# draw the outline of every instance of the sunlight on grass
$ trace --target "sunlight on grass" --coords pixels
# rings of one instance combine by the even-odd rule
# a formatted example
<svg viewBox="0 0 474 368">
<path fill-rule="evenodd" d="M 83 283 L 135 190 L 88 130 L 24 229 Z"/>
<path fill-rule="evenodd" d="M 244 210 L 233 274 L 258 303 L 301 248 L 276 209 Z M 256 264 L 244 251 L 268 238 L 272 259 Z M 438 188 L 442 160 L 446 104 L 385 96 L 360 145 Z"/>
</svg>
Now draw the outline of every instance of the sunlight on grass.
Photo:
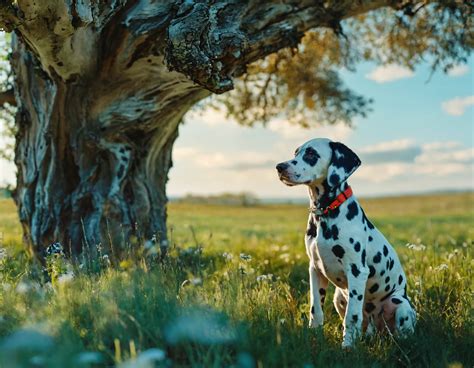
<svg viewBox="0 0 474 368">
<path fill-rule="evenodd" d="M 2 367 L 78 367 L 105 366 L 136 367 L 140 366 L 261 367 L 389 367 L 412 366 L 439 367 L 472 367 L 474 363 L 472 294 L 473 284 L 474 195 L 468 194 L 461 200 L 455 195 L 397 198 L 362 201 L 367 213 L 396 247 L 409 279 L 409 292 L 420 316 L 415 335 L 395 342 L 388 335 L 362 341 L 356 350 L 348 352 L 341 351 L 342 325 L 328 297 L 324 308 L 326 321 L 323 332 L 307 329 L 308 293 L 307 264 L 302 235 L 306 226 L 307 209 L 303 206 L 269 205 L 245 208 L 171 203 L 170 211 L 171 256 L 162 264 L 144 258 L 139 252 L 128 255 L 116 268 L 100 260 L 94 266 L 68 263 L 59 256 L 53 257 L 46 272 L 23 252 L 19 252 L 21 235 L 12 201 L 0 200 L 0 231 L 4 232 L 3 242 L 8 255 L 0 255 L 0 363 Z"/>
</svg>

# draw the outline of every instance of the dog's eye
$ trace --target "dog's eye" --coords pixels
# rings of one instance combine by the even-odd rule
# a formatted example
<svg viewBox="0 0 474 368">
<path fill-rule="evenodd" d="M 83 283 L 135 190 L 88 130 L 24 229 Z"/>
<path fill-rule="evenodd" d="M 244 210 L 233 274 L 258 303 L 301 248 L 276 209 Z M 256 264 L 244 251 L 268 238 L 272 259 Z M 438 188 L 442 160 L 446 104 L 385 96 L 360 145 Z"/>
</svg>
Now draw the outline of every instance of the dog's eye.
<svg viewBox="0 0 474 368">
<path fill-rule="evenodd" d="M 319 155 L 313 148 L 309 147 L 305 150 L 305 152 L 303 156 L 303 160 L 311 166 L 314 166 L 317 162 L 320 157 Z"/>
</svg>

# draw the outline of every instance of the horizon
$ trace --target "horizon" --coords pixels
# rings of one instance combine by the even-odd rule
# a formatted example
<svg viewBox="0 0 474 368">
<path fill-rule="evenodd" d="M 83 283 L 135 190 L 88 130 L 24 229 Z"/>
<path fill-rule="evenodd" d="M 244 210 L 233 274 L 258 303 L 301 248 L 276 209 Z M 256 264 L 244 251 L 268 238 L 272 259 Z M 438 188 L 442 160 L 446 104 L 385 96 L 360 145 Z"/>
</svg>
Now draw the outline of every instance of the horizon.
<svg viewBox="0 0 474 368">
<path fill-rule="evenodd" d="M 362 166 L 348 179 L 360 196 L 379 196 L 440 191 L 474 190 L 474 186 L 473 75 L 473 56 L 466 65 L 458 65 L 446 74 L 438 71 L 432 75 L 428 63 L 421 65 L 414 71 L 396 65 L 376 66 L 370 63 L 360 63 L 355 73 L 342 69 L 341 74 L 347 86 L 367 97 L 374 97 L 371 113 L 365 118 L 355 118 L 352 128 L 342 123 L 331 126 L 324 125 L 307 129 L 291 125 L 283 119 L 273 119 L 266 126 L 244 127 L 227 118 L 224 111 L 192 109 L 186 116 L 173 150 L 173 166 L 170 171 L 167 189 L 168 197 L 180 197 L 189 193 L 201 195 L 248 191 L 262 198 L 298 199 L 306 197 L 306 190 L 302 188 L 288 188 L 279 181 L 274 168 L 276 163 L 289 159 L 296 148 L 307 140 L 317 137 L 326 137 L 343 142 L 357 153 L 362 161 Z M 15 165 L 0 159 L 0 186 L 15 183 Z M 0 138 L 0 146 L 6 142 Z"/>
</svg>

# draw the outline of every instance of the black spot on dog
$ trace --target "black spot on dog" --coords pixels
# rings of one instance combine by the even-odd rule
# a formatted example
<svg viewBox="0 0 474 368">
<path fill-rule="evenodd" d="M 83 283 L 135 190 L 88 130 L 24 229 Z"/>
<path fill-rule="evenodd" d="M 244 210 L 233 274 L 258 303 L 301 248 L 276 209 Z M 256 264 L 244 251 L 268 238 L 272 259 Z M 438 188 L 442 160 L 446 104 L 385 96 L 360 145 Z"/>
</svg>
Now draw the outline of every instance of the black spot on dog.
<svg viewBox="0 0 474 368">
<path fill-rule="evenodd" d="M 387 284 L 388 282 L 389 284 L 390 278 L 388 275 L 385 279 L 385 283 Z"/>
<path fill-rule="evenodd" d="M 326 294 L 326 290 L 322 288 L 320 288 L 319 291 L 320 295 L 325 295 Z"/>
<path fill-rule="evenodd" d="M 354 239 L 351 237 L 350 239 L 349 237 L 349 241 L 352 245 L 354 243 Z"/>
<path fill-rule="evenodd" d="M 121 147 L 119 151 L 121 153 L 125 153 L 125 151 L 126 151 L 124 147 Z"/>
<path fill-rule="evenodd" d="M 326 223 L 327 222 L 322 221 L 321 223 L 321 227 L 323 232 L 323 237 L 326 239 L 332 239 L 337 240 L 338 238 L 339 231 L 336 225 L 332 225 L 329 229 Z"/>
<path fill-rule="evenodd" d="M 376 271 L 374 266 L 370 265 L 369 268 L 369 273 L 368 278 L 370 278 L 374 276 Z"/>
<path fill-rule="evenodd" d="M 297 165 L 297 161 L 295 160 L 294 160 L 290 162 L 292 163 L 290 164 Z"/>
<path fill-rule="evenodd" d="M 363 267 L 365 267 L 366 255 L 366 250 L 364 249 L 361 254 L 361 262 Z"/>
<path fill-rule="evenodd" d="M 342 246 L 337 244 L 332 247 L 332 251 L 336 257 L 341 258 L 343 258 L 345 251 Z"/>
<path fill-rule="evenodd" d="M 383 270 L 380 272 L 380 276 L 383 276 L 385 274 L 385 270 Z"/>
<path fill-rule="evenodd" d="M 368 239 L 369 242 L 372 242 L 373 241 L 373 237 L 371 236 L 369 236 Z"/>
<path fill-rule="evenodd" d="M 340 178 L 338 174 L 334 173 L 332 174 L 331 175 L 329 179 L 329 183 L 333 186 L 337 186 L 339 184 Z"/>
<path fill-rule="evenodd" d="M 398 282 L 399 285 L 401 285 L 403 281 L 403 276 L 401 275 L 399 275 Z"/>
<path fill-rule="evenodd" d="M 364 211 L 362 209 L 362 213 L 363 217 L 362 216 L 363 223 L 366 223 L 369 229 L 373 229 L 375 228 L 373 224 L 370 222 L 366 216 Z"/>
<path fill-rule="evenodd" d="M 359 253 L 361 246 L 360 242 L 356 242 L 354 245 L 354 249 L 357 253 L 358 251 Z"/>
<path fill-rule="evenodd" d="M 395 287 L 393 287 L 391 291 L 382 298 L 381 301 L 383 301 L 390 297 L 394 292 L 395 291 Z M 386 286 L 385 291 L 387 291 L 391 288 L 390 287 L 388 284 L 387 287 Z"/>
<path fill-rule="evenodd" d="M 358 320 L 358 315 L 352 315 L 352 320 L 355 324 Z"/>
<path fill-rule="evenodd" d="M 302 158 L 304 162 L 305 162 L 312 167 L 315 166 L 320 157 L 320 156 L 312 147 L 308 147 L 307 149 L 306 147 L 304 154 Z"/>
<path fill-rule="evenodd" d="M 354 201 L 347 206 L 347 209 L 346 218 L 350 221 L 355 217 L 358 215 L 358 206 L 356 202 Z"/>
<path fill-rule="evenodd" d="M 388 269 L 390 264 L 390 260 L 387 260 L 386 263 L 386 269 Z"/>
<path fill-rule="evenodd" d="M 353 293 L 351 291 L 349 294 L 350 299 L 351 298 L 353 297 Z"/>
<path fill-rule="evenodd" d="M 386 245 L 384 245 L 383 248 L 383 255 L 386 256 L 388 255 L 388 249 Z"/>
<path fill-rule="evenodd" d="M 399 320 L 400 327 L 402 327 L 403 326 L 405 321 L 404 318 L 405 317 L 401 317 Z"/>
<path fill-rule="evenodd" d="M 328 215 L 329 218 L 333 219 L 338 217 L 340 213 L 340 209 L 341 208 L 337 207 L 334 209 L 329 210 Z"/>
<path fill-rule="evenodd" d="M 353 295 L 357 295 L 358 294 L 356 290 L 354 288 L 352 291 Z"/>
<path fill-rule="evenodd" d="M 312 306 L 311 309 L 311 314 L 314 314 L 314 306 Z"/>
<path fill-rule="evenodd" d="M 316 225 L 313 221 L 312 219 L 311 219 L 308 225 L 307 233 L 306 234 L 311 237 L 315 238 L 317 235 L 317 229 Z"/>
<path fill-rule="evenodd" d="M 373 258 L 373 262 L 376 263 L 380 263 L 381 259 L 381 253 L 379 252 L 377 252 L 375 256 Z"/>
<path fill-rule="evenodd" d="M 370 293 L 375 293 L 379 288 L 379 286 L 376 282 L 369 290 Z"/>
<path fill-rule="evenodd" d="M 403 302 L 399 299 L 394 297 L 394 298 L 391 299 L 391 301 L 395 304 L 400 304 Z"/>
<path fill-rule="evenodd" d="M 361 301 L 363 297 L 363 295 L 360 295 L 356 298 L 360 301 Z"/>
<path fill-rule="evenodd" d="M 369 302 L 367 303 L 366 303 L 365 307 L 365 311 L 368 313 L 370 313 L 376 308 L 374 304 L 370 302 Z"/>
<path fill-rule="evenodd" d="M 127 162 L 128 161 L 128 157 L 126 156 L 121 156 L 121 160 L 124 162 Z"/>
<path fill-rule="evenodd" d="M 392 270 L 394 266 L 394 259 L 390 259 L 389 271 L 390 270 Z"/>
<path fill-rule="evenodd" d="M 360 271 L 357 266 L 357 265 L 352 263 L 351 266 L 351 271 L 354 276 L 355 277 L 357 278 L 360 273 Z"/>
</svg>

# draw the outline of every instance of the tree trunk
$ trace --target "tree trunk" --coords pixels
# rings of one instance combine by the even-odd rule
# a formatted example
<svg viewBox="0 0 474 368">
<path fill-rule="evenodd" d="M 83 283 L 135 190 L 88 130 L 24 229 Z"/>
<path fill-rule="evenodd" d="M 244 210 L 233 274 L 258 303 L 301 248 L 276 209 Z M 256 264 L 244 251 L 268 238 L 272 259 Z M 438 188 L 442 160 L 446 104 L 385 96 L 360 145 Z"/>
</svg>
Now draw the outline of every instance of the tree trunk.
<svg viewBox="0 0 474 368">
<path fill-rule="evenodd" d="M 18 168 L 17 188 L 15 196 L 26 240 L 34 253 L 39 253 L 52 241 L 60 241 L 71 254 L 79 254 L 85 245 L 92 252 L 98 243 L 110 238 L 115 246 L 120 246 L 134 235 L 141 240 L 151 242 L 157 239 L 162 248 L 166 248 L 166 196 L 165 187 L 170 166 L 172 145 L 178 134 L 178 126 L 184 114 L 197 102 L 213 92 L 221 93 L 232 88 L 232 79 L 244 73 L 247 64 L 282 48 L 296 45 L 307 29 L 322 26 L 331 26 L 343 18 L 397 3 L 389 0 L 373 0 L 324 2 L 304 0 L 273 2 L 231 0 L 224 2 L 215 1 L 93 0 L 43 2 L 34 0 L 0 3 L 0 26 L 8 30 L 14 30 L 12 63 L 15 76 L 15 94 L 18 110 L 16 119 L 18 130 L 15 161 Z"/>
<path fill-rule="evenodd" d="M 67 253 L 78 254 L 84 247 L 93 253 L 99 243 L 110 240 L 117 251 L 133 236 L 145 242 L 157 242 L 164 250 L 167 244 L 166 223 L 166 184 L 169 170 L 172 166 L 171 153 L 173 144 L 178 135 L 178 126 L 186 111 L 209 93 L 177 73 L 165 72 L 147 88 L 147 80 L 131 78 L 105 80 L 100 78 L 83 81 L 64 82 L 59 78 L 51 78 L 43 72 L 34 56 L 20 42 L 15 41 L 12 63 L 16 77 L 16 93 L 19 101 L 17 117 L 18 130 L 15 162 L 18 168 L 17 187 L 15 197 L 26 239 L 36 254 L 53 241 L 61 241 Z M 141 64 L 136 70 L 147 67 Z"/>
</svg>

